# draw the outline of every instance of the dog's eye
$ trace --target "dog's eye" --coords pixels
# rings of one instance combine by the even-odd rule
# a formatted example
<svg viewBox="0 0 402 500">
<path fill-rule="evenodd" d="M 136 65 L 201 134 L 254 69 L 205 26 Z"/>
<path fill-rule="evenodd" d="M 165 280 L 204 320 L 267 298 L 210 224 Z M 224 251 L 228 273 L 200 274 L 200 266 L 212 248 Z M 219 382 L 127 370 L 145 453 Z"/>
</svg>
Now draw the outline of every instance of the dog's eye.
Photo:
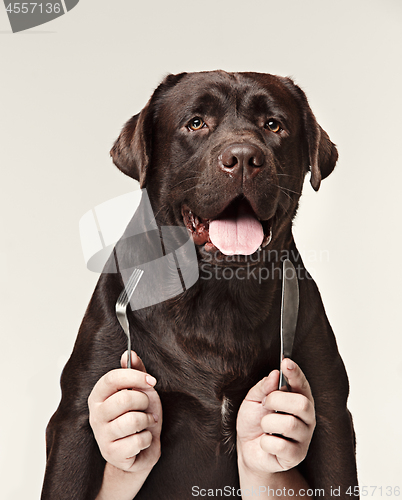
<svg viewBox="0 0 402 500">
<path fill-rule="evenodd" d="M 265 127 L 265 128 L 275 133 L 277 133 L 282 130 L 281 126 L 280 126 L 279 122 L 273 119 L 270 119 L 266 122 Z"/>
<path fill-rule="evenodd" d="M 189 123 L 188 128 L 194 131 L 195 131 L 200 129 L 204 127 L 205 123 L 200 117 L 194 117 Z"/>
</svg>

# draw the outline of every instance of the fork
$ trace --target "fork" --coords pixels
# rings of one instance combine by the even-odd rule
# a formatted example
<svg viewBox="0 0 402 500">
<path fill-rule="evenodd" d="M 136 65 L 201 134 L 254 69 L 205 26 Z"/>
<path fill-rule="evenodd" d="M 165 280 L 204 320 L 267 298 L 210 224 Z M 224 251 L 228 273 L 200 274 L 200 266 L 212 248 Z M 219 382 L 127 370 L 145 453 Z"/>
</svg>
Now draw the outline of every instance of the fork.
<svg viewBox="0 0 402 500">
<path fill-rule="evenodd" d="M 127 337 L 128 355 L 127 364 L 127 368 L 131 369 L 131 341 L 129 329 L 129 325 L 127 315 L 127 307 L 134 292 L 144 272 L 143 270 L 135 268 L 123 290 L 119 296 L 117 300 L 115 308 L 116 310 L 116 315 L 119 322 Z"/>
</svg>

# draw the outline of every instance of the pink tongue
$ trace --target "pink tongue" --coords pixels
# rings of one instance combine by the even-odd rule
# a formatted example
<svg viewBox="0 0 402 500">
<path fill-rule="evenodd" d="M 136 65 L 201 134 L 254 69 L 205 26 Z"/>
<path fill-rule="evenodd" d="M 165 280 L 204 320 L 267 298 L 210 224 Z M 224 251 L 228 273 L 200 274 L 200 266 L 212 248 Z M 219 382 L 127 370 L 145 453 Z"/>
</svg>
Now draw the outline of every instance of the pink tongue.
<svg viewBox="0 0 402 500">
<path fill-rule="evenodd" d="M 261 224 L 250 210 L 242 204 L 240 205 L 236 216 L 211 221 L 209 227 L 209 234 L 211 242 L 225 255 L 251 255 L 257 250 L 262 243 L 264 236 L 263 229 Z"/>
</svg>

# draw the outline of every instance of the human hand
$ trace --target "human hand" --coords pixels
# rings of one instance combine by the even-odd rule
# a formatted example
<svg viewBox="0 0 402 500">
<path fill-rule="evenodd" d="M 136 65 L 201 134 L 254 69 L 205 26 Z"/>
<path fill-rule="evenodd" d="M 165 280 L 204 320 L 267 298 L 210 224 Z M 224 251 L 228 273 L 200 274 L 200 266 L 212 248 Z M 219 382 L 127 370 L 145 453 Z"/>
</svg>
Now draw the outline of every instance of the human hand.
<svg viewBox="0 0 402 500">
<path fill-rule="evenodd" d="M 147 374 L 144 364 L 135 352 L 131 351 L 132 369 L 127 369 L 127 351 L 122 355 L 121 362 L 122 368 L 113 370 L 101 377 L 95 385 L 88 399 L 89 413 L 89 421 L 102 455 L 108 463 L 119 469 L 130 472 L 150 471 L 160 457 L 160 437 L 162 422 L 162 409 L 160 399 L 154 387 L 156 380 L 151 376 Z"/>
<path fill-rule="evenodd" d="M 283 359 L 282 364 L 282 369 L 291 387 L 291 392 L 277 390 L 279 381 L 279 371 L 275 370 L 255 385 L 249 392 L 240 407 L 237 418 L 237 447 L 239 464 L 258 476 L 265 478 L 270 474 L 291 469 L 298 465 L 306 456 L 315 426 L 315 418 L 314 401 L 308 381 L 297 364 L 289 359 Z"/>
</svg>

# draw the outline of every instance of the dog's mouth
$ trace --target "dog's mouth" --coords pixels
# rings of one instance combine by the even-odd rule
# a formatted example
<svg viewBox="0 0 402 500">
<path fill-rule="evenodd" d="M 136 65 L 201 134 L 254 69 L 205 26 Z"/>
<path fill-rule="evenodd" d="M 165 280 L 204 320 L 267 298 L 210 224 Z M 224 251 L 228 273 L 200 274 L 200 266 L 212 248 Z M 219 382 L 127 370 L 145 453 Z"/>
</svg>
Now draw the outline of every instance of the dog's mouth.
<svg viewBox="0 0 402 500">
<path fill-rule="evenodd" d="M 218 250 L 225 255 L 250 255 L 265 248 L 270 242 L 272 238 L 272 234 L 273 218 L 266 220 L 260 220 L 252 208 L 249 202 L 243 197 L 238 197 L 233 200 L 222 212 L 215 217 L 209 218 L 202 218 L 193 212 L 187 205 L 183 205 L 181 210 L 184 224 L 188 230 L 195 244 L 200 246 L 204 245 L 204 250 L 208 252 L 214 252 Z"/>
</svg>

